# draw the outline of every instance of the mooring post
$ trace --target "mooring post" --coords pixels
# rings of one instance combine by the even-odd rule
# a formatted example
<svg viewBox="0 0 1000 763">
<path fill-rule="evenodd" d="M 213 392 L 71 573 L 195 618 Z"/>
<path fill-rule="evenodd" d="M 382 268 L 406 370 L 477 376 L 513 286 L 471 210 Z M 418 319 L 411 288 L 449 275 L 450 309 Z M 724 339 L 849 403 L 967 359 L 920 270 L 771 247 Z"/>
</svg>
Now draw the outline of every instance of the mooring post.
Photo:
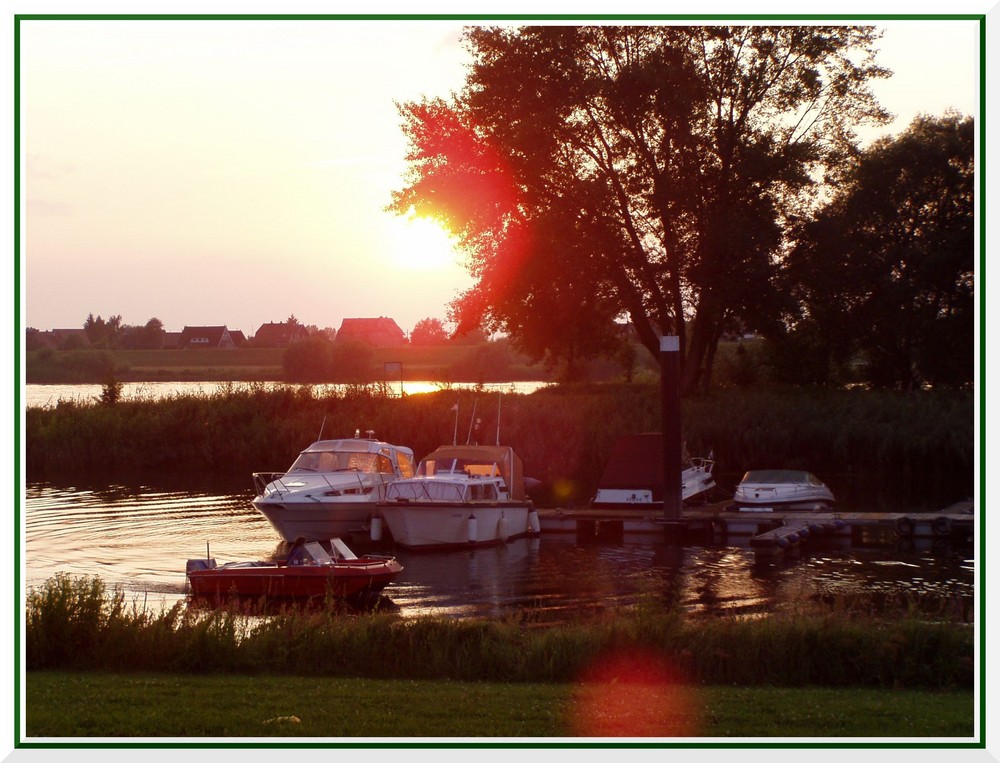
<svg viewBox="0 0 1000 763">
<path fill-rule="evenodd" d="M 663 468 L 663 497 L 664 519 L 668 521 L 677 521 L 681 519 L 682 495 L 681 479 L 682 465 L 682 447 L 681 414 L 679 386 L 679 338 L 675 336 L 660 336 L 662 438 Z"/>
</svg>

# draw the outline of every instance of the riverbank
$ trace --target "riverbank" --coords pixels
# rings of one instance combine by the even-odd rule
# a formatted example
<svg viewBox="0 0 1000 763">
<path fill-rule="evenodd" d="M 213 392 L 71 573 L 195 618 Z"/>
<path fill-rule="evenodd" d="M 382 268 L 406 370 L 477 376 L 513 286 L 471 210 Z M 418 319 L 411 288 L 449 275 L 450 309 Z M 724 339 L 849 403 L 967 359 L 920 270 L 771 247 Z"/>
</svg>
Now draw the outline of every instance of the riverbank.
<svg viewBox="0 0 1000 763">
<path fill-rule="evenodd" d="M 23 436 L 29 481 L 59 475 L 120 476 L 131 473 L 210 475 L 242 484 L 253 471 L 281 471 L 322 431 L 325 437 L 353 436 L 355 431 L 373 430 L 378 438 L 411 447 L 420 458 L 459 434 L 491 442 L 497 434 L 522 457 L 525 474 L 541 481 L 547 491 L 540 502 L 546 505 L 584 505 L 593 494 L 615 440 L 623 434 L 661 430 L 659 386 L 627 384 L 559 385 L 523 395 L 450 390 L 402 397 L 385 395 L 372 387 L 322 395 L 309 386 L 272 388 L 261 384 L 233 384 L 209 394 L 158 400 L 127 400 L 112 404 L 59 404 L 50 409 L 27 409 Z M 698 457 L 714 453 L 716 482 L 730 492 L 744 471 L 755 468 L 803 469 L 815 473 L 832 488 L 841 505 L 857 510 L 936 510 L 972 495 L 974 446 L 972 393 L 929 392 L 917 395 L 867 391 L 794 388 L 726 389 L 682 401 L 682 426 L 688 452 Z M 480 428 L 472 430 L 473 408 Z"/>
<path fill-rule="evenodd" d="M 193 736 L 392 737 L 729 736 L 969 737 L 973 734 L 975 663 L 974 625 L 906 616 L 887 618 L 845 613 L 775 614 L 756 619 L 722 618 L 691 620 L 651 599 L 630 610 L 580 622 L 544 625 L 523 619 L 445 620 L 432 617 L 401 618 L 390 612 L 348 613 L 333 605 L 320 611 L 287 609 L 260 619 L 234 608 L 206 611 L 180 605 L 159 614 L 128 603 L 122 591 L 108 592 L 99 578 L 56 577 L 28 595 L 24 632 L 28 734 L 32 736 Z"/>
<path fill-rule="evenodd" d="M 241 347 L 236 349 L 138 350 L 33 350 L 26 353 L 25 374 L 27 384 L 105 383 L 109 378 L 119 382 L 199 381 L 204 382 L 277 382 L 289 380 L 285 360 L 286 348 Z M 552 373 L 541 365 L 532 365 L 527 358 L 513 351 L 506 342 L 489 342 L 476 345 L 449 344 L 430 346 L 407 345 L 389 348 L 367 348 L 357 356 L 364 365 L 364 378 L 371 383 L 432 379 L 444 382 L 552 381 Z M 334 375 L 327 379 L 314 380 L 332 383 L 346 381 Z"/>
<path fill-rule="evenodd" d="M 636 676 L 688 685 L 811 686 L 949 690 L 972 690 L 975 672 L 974 624 L 928 619 L 918 614 L 887 617 L 807 609 L 755 618 L 691 619 L 652 596 L 631 608 L 584 620 L 549 624 L 532 621 L 529 616 L 482 619 L 404 618 L 390 611 L 352 612 L 336 601 L 321 609 L 283 609 L 263 619 L 236 606 L 205 610 L 179 603 L 167 611 L 155 611 L 128 601 L 123 590 L 108 591 L 100 578 L 57 576 L 27 594 L 24 639 L 27 669 L 200 674 L 233 674 L 384 679 L 568 683 L 602 670 L 625 670 L 633 662 L 644 667 Z"/>
<path fill-rule="evenodd" d="M 179 738 L 188 744 L 199 738 L 226 740 L 243 737 L 276 737 L 307 742 L 316 738 L 397 742 L 399 738 L 479 738 L 485 745 L 495 738 L 538 739 L 540 744 L 574 736 L 670 737 L 685 734 L 705 740 L 735 738 L 866 738 L 888 741 L 890 737 L 952 739 L 957 743 L 973 736 L 974 699 L 971 691 L 914 691 L 890 689 L 693 686 L 685 690 L 636 684 L 600 689 L 601 713 L 586 712 L 595 690 L 576 684 L 388 680 L 269 676 L 201 676 L 136 673 L 29 672 L 26 681 L 26 724 L 28 737 L 112 738 L 127 743 L 128 738 Z"/>
</svg>

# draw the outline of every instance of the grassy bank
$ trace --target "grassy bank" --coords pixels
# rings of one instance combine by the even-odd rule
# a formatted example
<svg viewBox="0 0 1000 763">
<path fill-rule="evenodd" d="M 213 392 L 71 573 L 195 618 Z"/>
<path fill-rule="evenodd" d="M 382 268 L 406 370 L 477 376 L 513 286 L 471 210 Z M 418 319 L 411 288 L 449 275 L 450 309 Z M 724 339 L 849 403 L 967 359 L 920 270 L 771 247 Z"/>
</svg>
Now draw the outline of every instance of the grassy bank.
<svg viewBox="0 0 1000 763">
<path fill-rule="evenodd" d="M 128 400 L 112 405 L 62 403 L 52 409 L 28 409 L 24 436 L 29 480 L 64 475 L 123 475 L 132 472 L 213 473 L 242 485 L 251 471 L 283 470 L 322 429 L 325 437 L 340 437 L 371 429 L 382 439 L 412 447 L 419 458 L 454 438 L 456 402 L 460 401 L 459 440 L 467 438 L 474 403 L 483 442 L 496 440 L 498 396 L 450 391 L 396 398 L 380 396 L 362 388 L 353 394 L 316 395 L 310 387 L 267 389 L 261 384 L 228 385 L 208 396 L 180 396 L 160 401 Z M 731 490 L 744 470 L 755 468 L 803 468 L 821 475 L 845 506 L 870 509 L 888 505 L 935 510 L 971 495 L 973 487 L 973 395 L 934 392 L 913 396 L 876 392 L 787 388 L 720 391 L 710 396 L 683 400 L 683 429 L 688 449 L 694 456 L 715 452 L 717 481 Z M 659 388 L 654 385 L 607 385 L 552 387 L 529 395 L 504 395 L 501 413 L 501 439 L 523 458 L 525 473 L 548 484 L 552 503 L 584 502 L 593 494 L 615 439 L 623 434 L 661 429 Z"/>
<path fill-rule="evenodd" d="M 316 678 L 290 678 L 282 676 L 198 676 L 151 674 L 30 672 L 26 684 L 28 737 L 176 737 L 185 738 L 278 737 L 307 740 L 311 738 L 468 737 L 554 738 L 572 736 L 618 736 L 663 737 L 684 734 L 704 738 L 751 737 L 970 737 L 973 732 L 973 698 L 971 692 L 935 692 L 896 690 L 753 687 L 695 687 L 680 692 L 676 687 L 623 685 L 613 692 L 601 687 L 601 713 L 587 712 L 594 690 L 579 684 L 503 683 Z"/>
<path fill-rule="evenodd" d="M 204 611 L 187 608 L 182 602 L 167 612 L 152 612 L 129 602 L 121 591 L 107 592 L 99 579 L 58 576 L 28 595 L 24 641 L 28 669 L 199 674 L 231 674 L 412 680 L 498 681 L 509 683 L 572 683 L 604 675 L 642 682 L 647 679 L 671 684 L 806 687 L 812 686 L 947 690 L 971 690 L 974 676 L 973 626 L 950 622 L 932 622 L 908 616 L 886 619 L 840 613 L 772 616 L 758 620 L 718 619 L 694 620 L 663 609 L 662 603 L 650 600 L 632 611 L 578 623 L 542 626 L 523 620 L 456 621 L 433 618 L 404 618 L 389 612 L 351 615 L 335 611 L 283 611 L 267 618 L 251 617 L 233 609 Z"/>
</svg>

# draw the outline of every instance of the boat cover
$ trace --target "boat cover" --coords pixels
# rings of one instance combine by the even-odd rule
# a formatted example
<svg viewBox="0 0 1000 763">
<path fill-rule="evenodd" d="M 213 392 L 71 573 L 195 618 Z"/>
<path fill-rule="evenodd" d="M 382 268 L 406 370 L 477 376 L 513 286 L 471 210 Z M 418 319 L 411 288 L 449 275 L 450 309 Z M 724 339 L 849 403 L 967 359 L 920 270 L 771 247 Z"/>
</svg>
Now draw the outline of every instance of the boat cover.
<svg viewBox="0 0 1000 763">
<path fill-rule="evenodd" d="M 598 485 L 599 489 L 618 490 L 651 490 L 653 502 L 663 501 L 663 446 L 661 433 L 645 433 L 621 436 L 613 447 L 603 474 Z"/>
<path fill-rule="evenodd" d="M 824 485 L 818 478 L 809 472 L 798 470 L 754 470 L 746 473 L 741 481 L 742 484 L 805 484 L 817 486 Z"/>
<path fill-rule="evenodd" d="M 471 462 L 489 465 L 495 463 L 500 470 L 500 474 L 507 486 L 512 500 L 523 501 L 526 495 L 524 485 L 523 469 L 521 459 L 514 453 L 512 448 L 508 446 L 452 445 L 440 447 L 424 458 L 422 463 L 452 459 L 460 459 Z"/>
</svg>

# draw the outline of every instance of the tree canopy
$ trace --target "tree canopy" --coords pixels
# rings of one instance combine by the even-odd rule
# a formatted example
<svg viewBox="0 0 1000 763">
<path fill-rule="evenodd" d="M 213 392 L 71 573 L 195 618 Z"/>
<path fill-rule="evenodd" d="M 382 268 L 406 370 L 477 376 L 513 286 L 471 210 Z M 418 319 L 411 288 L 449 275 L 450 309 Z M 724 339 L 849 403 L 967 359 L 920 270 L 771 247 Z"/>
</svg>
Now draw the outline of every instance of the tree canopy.
<svg viewBox="0 0 1000 763">
<path fill-rule="evenodd" d="M 920 116 L 900 135 L 875 142 L 845 174 L 832 201 L 796 230 L 794 247 L 788 261 L 788 282 L 798 299 L 797 329 L 816 334 L 816 341 L 834 365 L 861 357 L 866 378 L 877 386 L 908 389 L 926 382 L 949 385 L 971 384 L 974 372 L 974 126 L 971 118 L 948 113 L 939 118 Z"/>
<path fill-rule="evenodd" d="M 411 344 L 419 346 L 441 345 L 447 341 L 448 336 L 443 324 L 440 319 L 428 317 L 420 320 L 416 323 L 410 335 L 410 340 Z"/>
<path fill-rule="evenodd" d="M 682 386 L 687 392 L 708 381 L 718 340 L 729 325 L 760 330 L 776 324 L 788 305 L 776 282 L 785 218 L 809 204 L 824 171 L 855 151 L 855 126 L 888 119 L 868 88 L 869 80 L 889 75 L 873 61 L 876 29 L 856 26 L 647 26 L 475 27 L 465 33 L 474 60 L 463 89 L 449 99 L 427 99 L 400 105 L 410 149 L 405 187 L 394 193 L 391 209 L 437 217 L 456 234 L 469 259 L 476 285 L 453 302 L 451 319 L 460 326 L 481 325 L 507 334 L 530 356 L 569 359 L 610 352 L 623 340 L 615 320 L 628 320 L 645 348 L 657 356 L 662 333 L 681 337 Z"/>
</svg>

